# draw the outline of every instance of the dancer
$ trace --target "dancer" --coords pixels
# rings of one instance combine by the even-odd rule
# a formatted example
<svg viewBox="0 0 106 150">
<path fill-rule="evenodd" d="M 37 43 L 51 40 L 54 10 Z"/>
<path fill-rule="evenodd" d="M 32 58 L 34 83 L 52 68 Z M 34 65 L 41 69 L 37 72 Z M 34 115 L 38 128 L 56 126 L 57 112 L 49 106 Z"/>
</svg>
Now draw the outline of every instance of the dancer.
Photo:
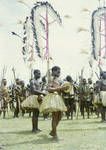
<svg viewBox="0 0 106 150">
<path fill-rule="evenodd" d="M 38 127 L 38 121 L 39 113 L 39 109 L 41 102 L 42 98 L 41 97 L 42 93 L 44 96 L 44 94 L 45 93 L 41 92 L 41 84 L 39 80 L 41 76 L 41 74 L 40 70 L 36 69 L 35 71 L 34 69 L 34 80 L 33 78 L 30 82 L 30 89 L 31 95 L 27 98 L 26 99 L 22 104 L 22 107 L 26 109 L 30 109 L 32 112 L 32 132 L 37 133 L 40 131 L 41 131 Z"/>
<path fill-rule="evenodd" d="M 48 86 L 48 93 L 44 98 L 40 108 L 40 111 L 44 113 L 51 112 L 52 114 L 52 129 L 50 133 L 50 134 L 53 138 L 57 138 L 57 127 L 60 121 L 62 116 L 62 112 L 67 111 L 67 109 L 65 105 L 61 95 L 62 91 L 64 91 L 64 90 L 68 88 L 63 86 L 62 87 L 62 83 L 59 79 L 60 75 L 60 67 L 56 66 L 55 65 L 52 69 L 52 78 Z"/>
</svg>

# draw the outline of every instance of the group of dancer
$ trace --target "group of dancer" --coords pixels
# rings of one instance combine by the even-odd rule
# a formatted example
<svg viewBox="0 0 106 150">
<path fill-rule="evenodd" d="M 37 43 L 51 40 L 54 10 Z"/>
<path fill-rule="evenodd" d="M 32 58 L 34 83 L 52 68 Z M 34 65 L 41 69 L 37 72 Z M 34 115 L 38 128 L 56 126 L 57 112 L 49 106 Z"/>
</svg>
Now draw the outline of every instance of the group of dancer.
<svg viewBox="0 0 106 150">
<path fill-rule="evenodd" d="M 106 72 L 102 72 L 100 75 L 100 80 L 96 81 L 96 82 L 92 87 L 92 81 L 89 77 L 88 82 L 88 84 L 85 78 L 80 78 L 79 83 L 77 84 L 72 80 L 71 76 L 67 76 L 64 81 L 60 79 L 61 72 L 61 68 L 57 66 L 53 66 L 51 70 L 50 79 L 48 83 L 46 81 L 45 77 L 42 78 L 42 85 L 41 82 L 41 73 L 39 69 L 35 69 L 33 73 L 33 77 L 30 81 L 30 83 L 28 86 L 27 95 L 26 93 L 26 89 L 23 81 L 16 79 L 16 83 L 12 87 L 11 93 L 10 96 L 7 87 L 7 82 L 5 78 L 2 81 L 1 87 L 0 90 L 0 109 L 3 110 L 5 117 L 6 110 L 8 103 L 10 103 L 10 107 L 15 109 L 14 110 L 14 117 L 18 117 L 21 108 L 22 114 L 23 116 L 26 110 L 27 110 L 32 113 L 32 131 L 33 133 L 37 133 L 41 131 L 39 128 L 38 122 L 39 114 L 42 113 L 46 115 L 47 114 L 51 114 L 52 121 L 51 122 L 51 130 L 49 134 L 51 136 L 54 138 L 57 138 L 57 127 L 62 117 L 64 111 L 68 119 L 71 111 L 71 119 L 73 119 L 73 115 L 74 105 L 75 107 L 76 115 L 78 115 L 78 111 L 76 107 L 77 103 L 78 104 L 80 109 L 81 115 L 82 115 L 84 119 L 85 117 L 84 113 L 86 109 L 87 115 L 88 119 L 91 111 L 92 114 L 94 108 L 96 109 L 96 113 L 101 113 L 101 116 L 102 122 L 106 121 Z M 14 106 L 14 102 L 15 104 L 17 106 Z"/>
<path fill-rule="evenodd" d="M 34 70 L 34 79 L 31 80 L 30 84 L 31 92 L 31 96 L 29 97 L 22 103 L 22 107 L 25 108 L 31 108 L 33 113 L 32 118 L 32 132 L 37 132 L 41 131 L 38 127 L 38 122 L 39 112 L 46 113 L 52 113 L 52 128 L 49 134 L 53 137 L 56 138 L 57 138 L 57 127 L 60 121 L 62 116 L 62 112 L 65 112 L 67 109 L 65 105 L 62 97 L 61 94 L 63 91 L 68 89 L 70 87 L 66 86 L 63 86 L 62 83 L 59 78 L 60 76 L 61 71 L 60 67 L 56 66 L 54 66 L 51 70 L 51 79 L 48 84 L 46 88 L 46 93 L 41 91 L 41 88 L 39 80 L 41 76 L 40 70 Z"/>
</svg>

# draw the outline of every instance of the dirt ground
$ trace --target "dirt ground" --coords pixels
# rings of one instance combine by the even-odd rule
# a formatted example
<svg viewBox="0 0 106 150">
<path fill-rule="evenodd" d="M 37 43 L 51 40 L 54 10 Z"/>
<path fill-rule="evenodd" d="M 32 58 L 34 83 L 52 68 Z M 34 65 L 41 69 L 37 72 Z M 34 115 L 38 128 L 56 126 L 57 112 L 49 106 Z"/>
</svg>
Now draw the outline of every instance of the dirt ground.
<svg viewBox="0 0 106 150">
<path fill-rule="evenodd" d="M 19 117 L 21 118 L 15 118 L 15 119 L 10 117 L 5 119 L 0 118 L 0 149 L 5 150 L 106 150 L 106 123 L 102 123 L 101 124 L 100 119 L 101 118 L 97 119 L 96 116 L 93 116 L 89 119 L 84 119 L 80 116 L 78 120 L 77 121 L 75 117 L 73 120 L 67 120 L 64 116 L 58 127 L 58 140 L 54 140 L 49 136 L 49 132 L 51 128 L 51 122 L 50 118 L 47 120 L 43 120 L 43 118 L 39 118 L 39 128 L 42 129 L 42 132 L 36 134 L 31 132 L 31 118 L 28 118 L 28 116 L 23 117 L 25 118 Z"/>
</svg>

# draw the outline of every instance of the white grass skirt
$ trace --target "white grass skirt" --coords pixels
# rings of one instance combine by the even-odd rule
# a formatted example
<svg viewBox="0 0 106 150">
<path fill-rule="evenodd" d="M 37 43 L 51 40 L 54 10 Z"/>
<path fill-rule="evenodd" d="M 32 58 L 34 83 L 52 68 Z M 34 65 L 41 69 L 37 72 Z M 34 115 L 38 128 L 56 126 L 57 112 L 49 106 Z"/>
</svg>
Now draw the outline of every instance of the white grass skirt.
<svg viewBox="0 0 106 150">
<path fill-rule="evenodd" d="M 2 98 L 0 101 L 0 110 L 2 110 L 4 106 L 4 100 Z"/>
<path fill-rule="evenodd" d="M 39 104 L 37 98 L 39 97 L 36 95 L 31 95 L 25 99 L 21 104 L 22 108 L 26 109 L 24 108 L 28 109 L 33 108 L 31 109 L 35 108 L 38 108 L 39 110 Z"/>
<path fill-rule="evenodd" d="M 102 101 L 103 106 L 106 106 L 106 91 L 101 91 L 100 93 Z"/>
<path fill-rule="evenodd" d="M 0 102 L 0 111 L 2 107 L 1 101 Z"/>
<path fill-rule="evenodd" d="M 100 99 L 99 94 L 95 94 L 94 97 L 94 104 L 99 104 L 100 103 Z"/>
<path fill-rule="evenodd" d="M 40 107 L 40 112 L 45 112 L 43 113 L 49 112 L 63 111 L 62 112 L 67 111 L 67 109 L 61 96 L 56 93 L 51 93 L 47 94 L 44 98 L 42 103 Z"/>
</svg>

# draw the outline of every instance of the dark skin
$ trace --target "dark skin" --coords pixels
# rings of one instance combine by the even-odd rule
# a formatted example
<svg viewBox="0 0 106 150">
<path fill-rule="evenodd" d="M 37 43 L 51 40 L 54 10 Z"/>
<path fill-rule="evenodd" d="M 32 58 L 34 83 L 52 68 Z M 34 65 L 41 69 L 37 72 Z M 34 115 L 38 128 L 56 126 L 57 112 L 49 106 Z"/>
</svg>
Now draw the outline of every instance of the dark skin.
<svg viewBox="0 0 106 150">
<path fill-rule="evenodd" d="M 50 87 L 48 90 L 48 92 L 53 93 L 51 92 L 55 92 L 55 91 L 60 93 L 61 92 L 68 89 L 68 87 L 63 87 L 59 86 L 61 87 L 55 88 Z"/>
<path fill-rule="evenodd" d="M 58 112 L 52 112 L 52 129 L 50 133 L 50 135 L 54 137 L 55 139 L 57 136 L 57 127 L 60 121 L 62 116 L 62 112 L 60 111 L 56 111 Z M 57 88 L 49 88 L 48 91 L 51 92 L 51 93 L 56 91 L 56 92 L 60 93 L 65 90 L 67 90 L 67 87 L 61 87 L 61 86 Z"/>
<path fill-rule="evenodd" d="M 3 118 L 5 118 L 6 113 L 7 103 L 10 101 L 7 102 L 8 95 L 7 92 L 2 92 L 2 95 L 1 95 L 3 99 Z M 4 88 L 7 84 L 7 81 L 8 80 L 4 79 L 2 81 L 2 85 Z M 6 100 L 5 98 L 6 96 Z M 0 113 L 1 115 L 1 111 Z"/>
<path fill-rule="evenodd" d="M 38 128 L 38 121 L 39 113 L 39 109 L 38 108 L 34 108 L 33 110 L 32 117 L 32 132 L 36 132 L 35 133 L 39 131 L 41 130 Z M 41 95 L 45 95 L 45 93 L 41 92 L 42 91 L 35 89 L 37 88 L 33 88 L 33 84 L 32 83 L 32 87 L 31 91 L 32 89 L 31 93 L 35 95 L 38 95 L 38 99 L 37 99 L 40 104 L 42 100 L 42 99 Z M 35 81 L 38 80 L 41 76 L 40 70 L 35 70 L 34 73 L 34 77 Z M 39 83 L 38 86 L 39 88 Z M 37 86 L 36 84 L 35 86 Z"/>
<path fill-rule="evenodd" d="M 34 72 L 34 76 L 35 80 L 38 80 L 41 76 L 41 74 L 39 70 L 38 70 Z M 38 95 L 44 95 L 45 97 L 45 93 L 41 92 L 42 91 L 36 90 L 34 88 L 33 93 L 33 94 Z"/>
<path fill-rule="evenodd" d="M 68 87 L 64 87 L 60 86 L 56 88 L 51 87 L 49 88 L 48 89 L 49 92 L 53 92 L 58 91 L 56 92 L 61 92 L 68 89 Z M 60 68 L 59 67 L 55 68 L 56 67 L 52 68 L 52 75 L 54 78 L 54 79 L 59 77 L 60 75 Z"/>
<path fill-rule="evenodd" d="M 60 111 L 55 111 L 57 112 L 52 112 L 52 129 L 50 133 L 51 136 L 55 138 L 57 137 L 57 127 L 60 121 L 62 116 L 62 112 Z M 61 93 L 62 91 L 67 90 L 68 87 L 67 87 L 57 86 L 59 87 L 54 88 L 56 87 L 49 87 L 48 90 L 50 93 L 55 92 Z M 55 67 L 53 68 L 52 69 L 52 75 L 54 78 L 54 79 L 59 77 L 60 75 L 60 69 L 61 68 Z"/>
<path fill-rule="evenodd" d="M 7 85 L 7 81 L 8 80 L 4 79 L 2 81 L 3 86 L 6 86 Z"/>
</svg>

